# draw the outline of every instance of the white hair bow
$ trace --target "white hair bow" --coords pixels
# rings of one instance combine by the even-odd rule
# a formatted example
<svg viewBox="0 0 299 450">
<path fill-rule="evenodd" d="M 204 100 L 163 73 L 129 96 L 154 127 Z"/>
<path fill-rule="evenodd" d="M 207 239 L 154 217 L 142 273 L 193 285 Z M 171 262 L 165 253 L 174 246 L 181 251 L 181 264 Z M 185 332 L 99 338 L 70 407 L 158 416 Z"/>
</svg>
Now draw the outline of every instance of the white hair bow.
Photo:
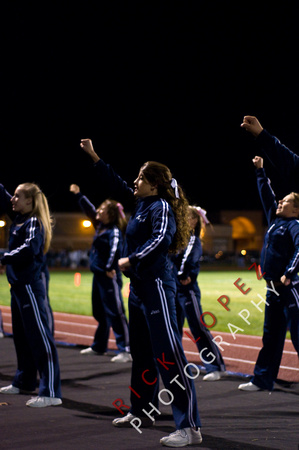
<svg viewBox="0 0 299 450">
<path fill-rule="evenodd" d="M 178 184 L 176 179 L 174 178 L 172 178 L 171 182 L 171 186 L 174 190 L 175 194 L 175 196 L 177 199 L 180 198 L 178 187 Z"/>
<path fill-rule="evenodd" d="M 198 213 L 202 218 L 205 224 L 209 224 L 210 223 L 208 219 L 207 218 L 207 211 L 200 207 L 196 207 L 198 206 L 194 207 L 197 211 Z"/>
<path fill-rule="evenodd" d="M 117 205 L 116 205 L 120 214 L 120 215 L 122 218 L 123 219 L 127 218 L 125 217 L 123 205 L 121 203 L 117 203 Z"/>
</svg>

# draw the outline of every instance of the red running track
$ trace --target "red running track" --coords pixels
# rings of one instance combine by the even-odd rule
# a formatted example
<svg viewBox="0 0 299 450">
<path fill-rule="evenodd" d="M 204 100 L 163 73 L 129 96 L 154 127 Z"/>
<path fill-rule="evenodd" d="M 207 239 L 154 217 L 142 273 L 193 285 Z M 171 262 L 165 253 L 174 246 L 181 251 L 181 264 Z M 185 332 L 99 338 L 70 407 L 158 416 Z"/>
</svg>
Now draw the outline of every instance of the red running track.
<svg viewBox="0 0 299 450">
<path fill-rule="evenodd" d="M 238 334 L 234 337 L 229 333 L 213 331 L 212 336 L 218 336 L 217 339 L 223 349 L 222 353 L 226 366 L 227 371 L 232 372 L 246 374 L 252 374 L 259 351 L 262 345 L 262 341 L 261 337 Z M 54 312 L 55 326 L 55 338 L 57 342 L 62 342 L 79 345 L 88 346 L 93 342 L 93 338 L 97 323 L 94 317 Z M 284 350 L 278 378 L 284 380 L 292 382 L 299 382 L 299 362 L 297 354 L 290 339 L 285 340 Z M 190 329 L 184 329 L 183 345 L 188 361 L 202 365 L 201 360 L 196 345 L 191 339 Z M 11 315 L 10 307 L 4 306 L 0 306 L 2 313 L 4 325 L 4 331 L 12 334 Z M 117 349 L 112 329 L 111 329 L 109 341 L 109 349 Z M 209 356 L 203 354 L 206 358 Z"/>
</svg>

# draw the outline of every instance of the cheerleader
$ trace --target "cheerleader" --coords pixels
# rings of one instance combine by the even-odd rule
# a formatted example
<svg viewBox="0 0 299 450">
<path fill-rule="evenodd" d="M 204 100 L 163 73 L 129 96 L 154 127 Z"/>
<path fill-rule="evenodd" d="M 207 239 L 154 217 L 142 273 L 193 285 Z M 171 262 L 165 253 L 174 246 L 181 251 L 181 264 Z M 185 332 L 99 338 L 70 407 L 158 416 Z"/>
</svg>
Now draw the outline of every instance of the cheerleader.
<svg viewBox="0 0 299 450">
<path fill-rule="evenodd" d="M 54 318 L 53 313 L 50 302 L 49 295 L 49 286 L 50 276 L 47 264 L 47 256 L 48 255 L 44 254 L 43 262 L 41 270 L 41 277 L 43 281 L 45 288 L 46 295 L 45 298 L 45 308 L 46 308 L 49 325 L 51 332 L 54 337 Z M 12 208 L 12 201 L 11 203 L 12 196 L 4 189 L 3 185 L 0 185 L 0 216 L 6 213 L 13 222 L 15 220 L 16 214 Z"/>
<path fill-rule="evenodd" d="M 96 231 L 94 238 L 90 254 L 90 268 L 94 275 L 92 285 L 92 304 L 93 316 L 98 321 L 98 325 L 92 346 L 82 350 L 80 354 L 105 354 L 108 342 L 110 327 L 111 326 L 114 332 L 119 353 L 111 359 L 111 362 L 127 362 L 131 361 L 129 342 L 129 333 L 127 320 L 125 314 L 121 290 L 122 286 L 122 276 L 118 264 L 118 260 L 120 256 L 122 248 L 122 233 L 124 233 L 126 226 L 126 220 L 122 205 L 113 200 L 106 200 L 96 209 L 92 203 L 81 193 L 78 185 L 72 184 L 70 187 L 70 191 L 75 194 L 80 207 L 91 220 Z"/>
<path fill-rule="evenodd" d="M 255 156 L 253 163 L 256 169 L 257 183 L 260 197 L 268 224 L 268 229 L 265 235 L 261 256 L 261 268 L 267 287 L 263 334 L 263 346 L 259 353 L 254 370 L 254 375 L 250 382 L 240 384 L 238 388 L 245 391 L 272 390 L 279 371 L 287 328 L 289 326 L 292 342 L 299 357 L 299 278 L 298 274 L 299 264 L 299 193 L 292 192 L 277 203 L 276 198 L 263 166 L 263 158 Z"/>
<path fill-rule="evenodd" d="M 158 409 L 159 387 L 159 372 L 166 389 L 172 393 L 171 405 L 177 430 L 159 441 L 162 445 L 172 447 L 182 447 L 201 443 L 200 421 L 193 378 L 184 353 L 177 325 L 175 302 L 176 285 L 169 262 L 169 251 L 175 252 L 179 248 L 187 244 L 189 227 L 186 220 L 187 202 L 182 191 L 167 166 L 150 160 L 142 166 L 134 183 L 134 190 L 128 187 L 126 182 L 121 179 L 110 166 L 104 163 L 95 152 L 89 139 L 81 140 L 81 146 L 90 156 L 95 163 L 99 182 L 114 198 L 126 200 L 132 204 L 134 211 L 127 226 L 124 250 L 124 257 L 119 260 L 119 266 L 130 278 L 129 311 L 131 352 L 133 360 L 131 378 L 131 408 L 128 414 L 113 421 L 115 427 L 131 427 L 134 420 L 139 420 L 144 427 L 155 423 L 154 415 L 161 414 Z"/>
<path fill-rule="evenodd" d="M 206 211 L 199 207 L 193 206 L 189 206 L 188 220 L 191 230 L 191 235 L 187 247 L 172 258 L 173 264 L 173 270 L 175 275 L 177 287 L 176 303 L 178 323 L 179 329 L 182 337 L 184 320 L 187 318 L 189 326 L 196 343 L 202 361 L 205 367 L 207 373 L 203 378 L 204 381 L 216 381 L 220 379 L 221 373 L 225 371 L 225 365 L 220 352 L 218 348 L 213 341 L 213 338 L 210 332 L 201 320 L 202 311 L 201 302 L 201 292 L 197 282 L 197 278 L 200 268 L 200 258 L 202 254 L 202 247 L 200 237 L 205 225 L 210 223 L 206 216 Z"/>
<path fill-rule="evenodd" d="M 45 304 L 46 293 L 44 284 L 41 278 L 41 273 L 44 261 L 44 256 L 50 245 L 52 234 L 51 221 L 47 199 L 38 186 L 32 183 L 24 183 L 17 187 L 14 194 L 11 198 L 12 208 L 16 215 L 10 229 L 9 244 L 9 249 L 0 260 L 0 267 L 6 266 L 6 274 L 11 287 L 11 304 L 13 335 L 17 358 L 17 370 L 11 385 L 0 389 L 1 394 L 16 394 L 32 392 L 36 389 L 37 375 L 38 370 L 40 378 L 38 396 L 27 401 L 26 405 L 32 407 L 43 407 L 61 405 L 61 391 L 60 372 L 57 352 L 53 336 L 50 329 Z M 1 211 L 6 208 L 7 202 L 10 197 L 1 184 L 0 186 Z"/>
</svg>

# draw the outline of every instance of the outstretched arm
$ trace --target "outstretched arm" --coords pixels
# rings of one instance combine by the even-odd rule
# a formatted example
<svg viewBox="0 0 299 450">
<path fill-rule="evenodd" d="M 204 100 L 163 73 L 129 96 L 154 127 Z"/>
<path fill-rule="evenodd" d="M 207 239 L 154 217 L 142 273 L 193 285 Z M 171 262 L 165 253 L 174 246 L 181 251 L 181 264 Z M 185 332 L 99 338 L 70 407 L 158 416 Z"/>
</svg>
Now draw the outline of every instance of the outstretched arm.
<svg viewBox="0 0 299 450">
<path fill-rule="evenodd" d="M 79 205 L 82 210 L 92 222 L 95 229 L 96 229 L 99 223 L 96 219 L 97 213 L 97 211 L 94 205 L 89 201 L 87 197 L 83 195 L 80 191 L 80 187 L 76 184 L 72 184 L 70 187 L 70 192 L 74 193 L 76 195 L 77 199 Z"/>
<path fill-rule="evenodd" d="M 270 134 L 264 129 L 256 117 L 252 116 L 245 116 L 241 125 L 241 127 L 252 134 L 256 139 L 256 141 L 261 148 L 264 154 L 279 173 L 283 180 L 285 190 L 292 191 L 299 191 L 299 156 L 294 153 L 279 141 L 280 140 Z"/>
<path fill-rule="evenodd" d="M 95 170 L 96 170 L 100 186 L 105 196 L 108 196 L 126 204 L 131 208 L 134 202 L 134 194 L 132 189 L 128 187 L 126 182 L 116 173 L 110 165 L 105 163 L 97 154 L 94 150 L 91 139 L 82 139 L 80 145 L 83 150 L 89 155 L 94 163 Z"/>
<path fill-rule="evenodd" d="M 93 147 L 93 145 L 91 139 L 81 139 L 80 147 L 90 156 L 94 163 L 97 163 L 100 159 L 100 158 L 95 151 Z"/>
<path fill-rule="evenodd" d="M 276 198 L 271 186 L 270 181 L 266 176 L 263 166 L 263 159 L 259 156 L 255 156 L 252 161 L 256 169 L 257 183 L 259 193 L 261 200 L 267 219 L 268 224 L 270 224 L 274 217 L 276 212 L 277 206 Z"/>
</svg>

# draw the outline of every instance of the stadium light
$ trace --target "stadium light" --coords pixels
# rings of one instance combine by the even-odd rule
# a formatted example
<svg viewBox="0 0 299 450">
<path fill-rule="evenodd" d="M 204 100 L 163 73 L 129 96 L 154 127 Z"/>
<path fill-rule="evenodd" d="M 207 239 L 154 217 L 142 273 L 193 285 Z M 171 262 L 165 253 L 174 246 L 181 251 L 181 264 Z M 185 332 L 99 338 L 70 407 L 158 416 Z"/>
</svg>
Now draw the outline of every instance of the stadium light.
<svg viewBox="0 0 299 450">
<path fill-rule="evenodd" d="M 1 228 L 5 227 L 6 223 L 4 220 L 0 220 L 0 228 Z"/>
<path fill-rule="evenodd" d="M 87 220 L 83 220 L 82 223 L 83 227 L 86 228 L 87 228 L 91 227 L 92 223 L 91 225 L 91 221 Z"/>
</svg>

